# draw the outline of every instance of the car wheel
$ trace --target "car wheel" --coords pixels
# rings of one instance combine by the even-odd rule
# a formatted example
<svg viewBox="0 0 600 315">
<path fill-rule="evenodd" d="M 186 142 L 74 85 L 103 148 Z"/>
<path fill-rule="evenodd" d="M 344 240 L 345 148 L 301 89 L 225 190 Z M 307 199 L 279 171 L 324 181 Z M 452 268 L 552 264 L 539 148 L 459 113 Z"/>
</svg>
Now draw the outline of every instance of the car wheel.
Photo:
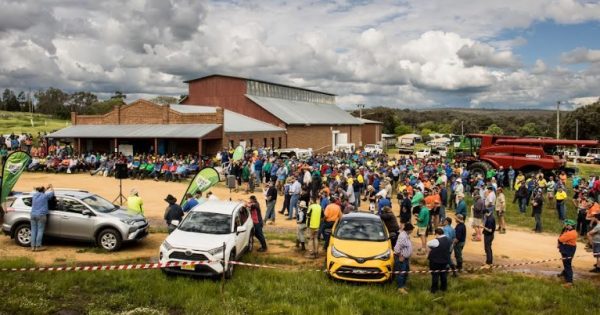
<svg viewBox="0 0 600 315">
<path fill-rule="evenodd" d="M 31 246 L 31 228 L 30 224 L 21 224 L 15 229 L 14 236 L 15 242 L 19 245 L 24 247 L 28 247 Z"/>
<path fill-rule="evenodd" d="M 98 234 L 97 241 L 98 246 L 102 248 L 107 251 L 116 251 L 121 247 L 122 241 L 121 235 L 116 230 L 112 229 L 105 229 Z"/>
<path fill-rule="evenodd" d="M 225 278 L 227 279 L 231 279 L 233 276 L 234 268 L 234 264 L 230 263 L 233 261 L 235 261 L 235 259 L 236 255 L 235 250 L 232 250 L 229 256 L 229 260 L 228 260 L 226 269 L 225 274 Z"/>
</svg>

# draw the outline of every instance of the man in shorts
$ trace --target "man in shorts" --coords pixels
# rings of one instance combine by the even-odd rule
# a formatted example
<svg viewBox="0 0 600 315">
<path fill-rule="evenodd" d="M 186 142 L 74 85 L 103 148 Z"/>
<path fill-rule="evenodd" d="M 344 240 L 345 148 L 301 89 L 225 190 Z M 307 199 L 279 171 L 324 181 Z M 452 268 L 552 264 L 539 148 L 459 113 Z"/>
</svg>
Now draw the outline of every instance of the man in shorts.
<svg viewBox="0 0 600 315">
<path fill-rule="evenodd" d="M 425 255 L 427 251 L 427 229 L 429 224 L 430 216 L 430 211 L 425 205 L 424 200 L 420 200 L 420 210 L 418 214 L 415 214 L 416 218 L 417 228 L 417 234 L 421 241 L 421 249 L 420 247 L 416 255 Z"/>
<path fill-rule="evenodd" d="M 596 263 L 594 267 L 590 272 L 595 273 L 600 273 L 600 223 L 599 225 L 600 219 L 600 213 L 596 213 L 592 218 L 592 223 L 593 229 L 587 233 L 588 238 L 591 244 L 592 244 L 593 254 L 596 259 Z"/>
<path fill-rule="evenodd" d="M 481 241 L 482 237 L 482 229 L 481 231 L 482 222 L 485 211 L 485 204 L 483 199 L 477 191 L 473 196 L 474 200 L 474 204 L 472 207 L 473 218 L 472 227 L 474 228 L 475 232 L 472 240 L 477 242 Z"/>
</svg>

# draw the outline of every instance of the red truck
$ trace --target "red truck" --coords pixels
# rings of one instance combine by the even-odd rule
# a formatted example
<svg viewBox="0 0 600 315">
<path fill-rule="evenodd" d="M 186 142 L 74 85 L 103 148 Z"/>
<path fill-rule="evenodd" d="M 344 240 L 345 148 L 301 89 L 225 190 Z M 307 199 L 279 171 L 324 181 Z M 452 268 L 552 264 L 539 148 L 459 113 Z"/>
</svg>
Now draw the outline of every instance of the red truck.
<svg viewBox="0 0 600 315">
<path fill-rule="evenodd" d="M 480 134 L 468 134 L 465 139 L 468 145 L 468 153 L 456 156 L 456 161 L 466 163 L 472 174 L 484 174 L 489 168 L 493 168 L 497 169 L 501 166 L 507 169 L 511 167 L 516 170 L 522 171 L 525 173 L 533 173 L 541 170 L 545 173 L 551 173 L 558 170 L 564 170 L 571 174 L 575 170 L 566 168 L 566 160 L 562 153 L 558 151 L 558 147 L 596 147 L 600 143 L 596 140 L 559 140 L 548 138 L 534 138 Z"/>
</svg>

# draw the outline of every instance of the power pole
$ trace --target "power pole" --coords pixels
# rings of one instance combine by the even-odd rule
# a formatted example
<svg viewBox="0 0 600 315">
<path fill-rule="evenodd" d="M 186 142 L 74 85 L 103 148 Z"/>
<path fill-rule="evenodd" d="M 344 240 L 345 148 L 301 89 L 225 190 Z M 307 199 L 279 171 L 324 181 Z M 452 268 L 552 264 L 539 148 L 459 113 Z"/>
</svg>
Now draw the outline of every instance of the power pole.
<svg viewBox="0 0 600 315">
<path fill-rule="evenodd" d="M 577 144 L 576 148 L 576 152 L 574 162 L 575 166 L 577 166 L 577 162 L 579 154 L 579 147 Z M 576 119 L 576 140 L 578 140 L 578 119 Z"/>
<path fill-rule="evenodd" d="M 560 105 L 561 101 L 557 101 L 557 105 L 556 109 L 557 111 L 556 128 L 556 139 L 560 139 Z"/>
<path fill-rule="evenodd" d="M 464 136 L 464 121 L 461 121 L 461 136 Z"/>
</svg>

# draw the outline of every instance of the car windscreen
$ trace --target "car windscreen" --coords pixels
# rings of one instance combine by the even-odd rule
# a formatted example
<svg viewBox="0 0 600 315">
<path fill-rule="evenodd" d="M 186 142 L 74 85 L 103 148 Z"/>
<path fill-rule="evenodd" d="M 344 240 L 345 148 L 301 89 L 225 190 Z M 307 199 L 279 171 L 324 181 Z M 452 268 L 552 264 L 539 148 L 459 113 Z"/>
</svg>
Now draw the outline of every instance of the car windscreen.
<svg viewBox="0 0 600 315">
<path fill-rule="evenodd" d="M 227 234 L 231 233 L 231 215 L 205 212 L 192 212 L 186 216 L 179 226 L 178 229 L 188 232 L 212 234 Z"/>
<path fill-rule="evenodd" d="M 376 241 L 385 241 L 387 238 L 382 222 L 378 220 L 366 218 L 360 218 L 344 219 L 342 216 L 337 226 L 334 234 L 336 238 L 344 240 L 353 240 Z"/>
<path fill-rule="evenodd" d="M 111 212 L 117 210 L 119 207 L 115 205 L 103 198 L 97 195 L 92 195 L 85 197 L 80 200 L 89 206 L 96 211 L 100 212 L 105 213 Z"/>
</svg>

